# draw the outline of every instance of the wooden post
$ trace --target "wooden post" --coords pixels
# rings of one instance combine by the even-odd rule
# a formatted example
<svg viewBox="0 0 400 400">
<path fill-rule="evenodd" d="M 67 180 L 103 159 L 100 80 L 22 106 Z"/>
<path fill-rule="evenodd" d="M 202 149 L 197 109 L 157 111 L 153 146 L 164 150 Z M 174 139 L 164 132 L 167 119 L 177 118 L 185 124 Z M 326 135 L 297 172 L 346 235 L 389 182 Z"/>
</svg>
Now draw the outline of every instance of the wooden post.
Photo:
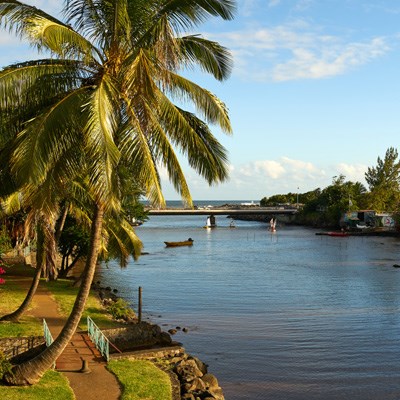
<svg viewBox="0 0 400 400">
<path fill-rule="evenodd" d="M 139 286 L 138 293 L 138 322 L 140 323 L 142 320 L 142 287 Z"/>
</svg>

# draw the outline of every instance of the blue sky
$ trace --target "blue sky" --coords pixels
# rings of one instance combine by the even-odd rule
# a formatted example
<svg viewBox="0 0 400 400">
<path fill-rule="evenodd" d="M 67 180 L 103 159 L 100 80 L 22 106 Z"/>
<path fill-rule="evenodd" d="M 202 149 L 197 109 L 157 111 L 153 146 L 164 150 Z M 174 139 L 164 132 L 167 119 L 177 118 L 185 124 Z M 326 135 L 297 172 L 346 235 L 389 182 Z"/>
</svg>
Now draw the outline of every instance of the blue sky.
<svg viewBox="0 0 400 400">
<path fill-rule="evenodd" d="M 255 200 L 278 193 L 304 192 L 329 185 L 333 177 L 343 173 L 350 180 L 364 182 L 364 174 L 367 168 L 376 165 L 377 156 L 383 157 L 388 147 L 398 147 L 400 131 L 400 2 L 388 0 L 238 0 L 238 9 L 234 21 L 210 20 L 196 31 L 209 39 L 218 41 L 233 52 L 234 68 L 230 79 L 222 83 L 215 81 L 210 77 L 194 72 L 190 75 L 195 81 L 214 92 L 228 106 L 233 127 L 233 136 L 227 136 L 215 129 L 215 134 L 229 151 L 230 181 L 211 188 L 182 161 L 194 199 L 232 199 Z M 0 37 L 0 66 L 35 57 L 34 53 L 3 31 Z M 25 1 L 57 16 L 62 1 Z M 164 178 L 164 192 L 167 199 L 179 198 Z"/>
</svg>

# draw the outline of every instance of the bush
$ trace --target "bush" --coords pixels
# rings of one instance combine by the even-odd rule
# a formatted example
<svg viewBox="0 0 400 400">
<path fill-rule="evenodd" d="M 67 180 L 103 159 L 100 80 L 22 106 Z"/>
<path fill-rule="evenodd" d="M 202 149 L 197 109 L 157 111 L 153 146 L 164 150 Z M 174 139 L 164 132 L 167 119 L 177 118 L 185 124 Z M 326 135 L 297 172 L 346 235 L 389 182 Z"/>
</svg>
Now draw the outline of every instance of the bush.
<svg viewBox="0 0 400 400">
<path fill-rule="evenodd" d="M 6 359 L 4 354 L 0 351 L 0 381 L 5 373 L 9 373 L 11 372 L 12 364 Z"/>
<path fill-rule="evenodd" d="M 9 251 L 12 249 L 11 239 L 4 225 L 0 230 L 0 255 Z"/>
<path fill-rule="evenodd" d="M 107 307 L 107 311 L 116 319 L 121 319 L 128 320 L 136 317 L 136 316 L 133 310 L 131 309 L 126 301 L 122 299 L 117 300 Z"/>
</svg>

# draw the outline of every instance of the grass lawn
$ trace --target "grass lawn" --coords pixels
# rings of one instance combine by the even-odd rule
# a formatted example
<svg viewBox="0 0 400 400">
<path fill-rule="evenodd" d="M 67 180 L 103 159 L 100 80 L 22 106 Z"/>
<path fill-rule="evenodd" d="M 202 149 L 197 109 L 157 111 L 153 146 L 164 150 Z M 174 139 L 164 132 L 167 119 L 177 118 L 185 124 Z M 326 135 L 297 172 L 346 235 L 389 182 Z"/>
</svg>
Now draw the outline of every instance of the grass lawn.
<svg viewBox="0 0 400 400">
<path fill-rule="evenodd" d="M 5 386 L 0 383 L 0 399 L 5 400 L 74 400 L 75 398 L 71 388 L 70 387 L 67 379 L 61 374 L 54 371 L 47 371 L 38 384 L 32 386 L 22 387 L 13 387 Z"/>
<path fill-rule="evenodd" d="M 43 335 L 42 322 L 31 316 L 29 316 L 29 312 L 21 318 L 20 323 L 16 323 L 2 322 L 0 326 L 0 338 L 5 337 L 36 336 Z M 0 315 L 4 315 L 13 311 L 21 304 L 24 299 L 27 291 L 18 285 L 10 278 L 5 277 L 6 279 L 5 284 L 0 285 Z"/>
<path fill-rule="evenodd" d="M 108 369 L 115 374 L 123 387 L 121 400 L 172 400 L 170 377 L 149 361 L 135 361 L 121 360 L 108 363 Z M 0 400 L 73 400 L 74 396 L 66 378 L 62 375 L 54 371 L 48 371 L 37 385 L 26 387 L 11 387 L 0 385 Z M 0 286 L 0 315 L 14 311 L 23 300 L 26 293 L 26 289 L 21 288 L 12 276 L 23 276 L 27 274 L 31 276 L 34 271 L 27 266 L 10 267 L 5 275 L 6 283 Z M 58 304 L 60 314 L 67 317 L 73 306 L 78 289 L 72 286 L 72 280 L 59 280 L 52 282 L 41 280 L 40 285 L 47 288 Z M 0 337 L 28 336 L 33 335 L 43 335 L 42 322 L 29 315 L 29 310 L 19 323 L 0 322 Z M 92 293 L 87 301 L 86 308 L 80 325 L 80 329 L 86 329 L 86 318 L 88 314 L 100 328 L 122 327 L 126 325 L 113 321 L 101 304 L 96 294 Z"/>
<path fill-rule="evenodd" d="M 33 277 L 34 273 L 34 269 L 23 265 L 11 265 L 7 270 L 7 274 L 2 276 L 6 279 L 6 283 L 0 286 L 0 316 L 14 311 L 21 304 L 25 297 L 26 293 L 26 289 L 20 287 L 13 278 L 15 276 L 22 276 Z M 40 286 L 47 288 L 52 294 L 59 307 L 60 314 L 67 317 L 72 309 L 78 289 L 72 286 L 72 281 L 67 279 L 62 279 L 52 282 L 47 282 L 41 278 Z M 86 319 L 89 315 L 99 327 L 104 329 L 109 328 L 121 327 L 121 324 L 113 320 L 110 315 L 101 305 L 96 293 L 91 293 L 86 304 L 86 309 L 83 315 L 80 325 L 80 329 L 87 330 Z M 20 323 L 2 323 L 0 326 L 0 337 L 31 336 L 39 335 L 43 334 L 42 326 L 42 322 L 30 316 L 29 311 L 21 318 Z"/>
<path fill-rule="evenodd" d="M 60 314 L 67 317 L 72 309 L 78 290 L 78 288 L 72 286 L 72 281 L 67 279 L 61 279 L 51 282 L 42 282 L 39 284 L 44 284 L 47 289 L 52 293 L 56 302 L 58 303 Z M 81 329 L 86 330 L 87 326 L 86 319 L 89 315 L 99 327 L 103 329 L 125 326 L 113 320 L 109 313 L 102 307 L 96 294 L 92 291 L 86 303 L 86 307 L 79 325 Z"/>
<path fill-rule="evenodd" d="M 171 400 L 172 396 L 171 382 L 168 374 L 162 371 L 149 361 L 141 360 L 129 361 L 131 360 L 117 360 L 109 362 L 107 368 L 116 375 L 123 388 L 123 392 L 121 400 L 139 400 L 143 399 L 150 400 Z"/>
</svg>

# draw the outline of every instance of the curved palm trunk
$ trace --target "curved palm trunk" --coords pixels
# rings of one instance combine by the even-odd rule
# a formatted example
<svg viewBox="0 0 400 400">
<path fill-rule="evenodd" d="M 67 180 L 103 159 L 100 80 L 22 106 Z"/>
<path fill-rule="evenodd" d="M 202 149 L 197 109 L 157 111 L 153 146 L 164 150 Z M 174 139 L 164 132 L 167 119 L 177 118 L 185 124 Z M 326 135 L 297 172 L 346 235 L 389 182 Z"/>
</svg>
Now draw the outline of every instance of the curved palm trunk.
<svg viewBox="0 0 400 400">
<path fill-rule="evenodd" d="M 96 267 L 101 235 L 104 211 L 102 206 L 97 205 L 95 208 L 91 232 L 91 243 L 85 267 L 82 278 L 82 282 L 71 313 L 62 330 L 51 346 L 46 349 L 36 357 L 13 368 L 11 373 L 7 373 L 3 376 L 3 380 L 8 384 L 13 385 L 28 385 L 37 383 L 45 371 L 48 370 L 60 355 L 73 336 L 80 321 L 91 286 Z"/>
<path fill-rule="evenodd" d="M 35 294 L 40 281 L 40 278 L 43 271 L 44 261 L 45 263 L 44 235 L 42 230 L 38 225 L 37 232 L 37 241 L 36 264 L 36 271 L 30 287 L 28 292 L 24 300 L 18 309 L 11 313 L 4 316 L 0 318 L 0 321 L 7 321 L 18 322 L 19 318 L 26 312 Z"/>
<path fill-rule="evenodd" d="M 28 292 L 24 300 L 17 310 L 0 318 L 0 321 L 7 321 L 18 322 L 19 318 L 26 312 L 36 292 L 37 288 L 39 284 L 42 271 L 42 265 L 37 265 L 35 274 Z"/>
</svg>

